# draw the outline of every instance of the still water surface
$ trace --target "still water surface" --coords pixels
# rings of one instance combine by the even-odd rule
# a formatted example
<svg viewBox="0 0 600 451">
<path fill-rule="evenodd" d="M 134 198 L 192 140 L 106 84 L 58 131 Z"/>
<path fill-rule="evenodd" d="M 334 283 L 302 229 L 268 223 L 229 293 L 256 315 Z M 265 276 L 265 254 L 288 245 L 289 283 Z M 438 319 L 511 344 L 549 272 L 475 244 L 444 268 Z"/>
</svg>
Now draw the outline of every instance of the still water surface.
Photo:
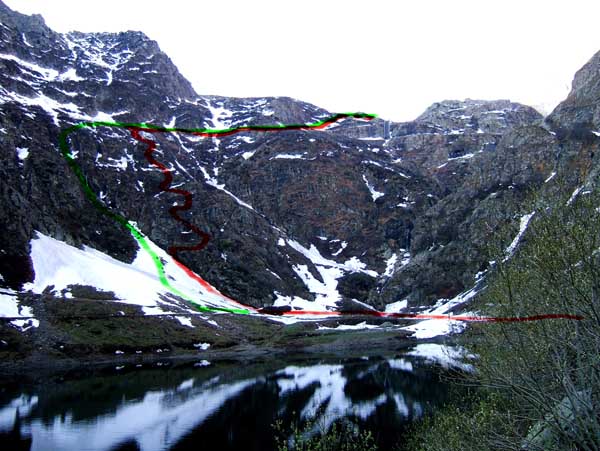
<svg viewBox="0 0 600 451">
<path fill-rule="evenodd" d="M 425 357 L 405 354 L 392 357 L 315 360 L 300 359 L 256 364 L 243 364 L 231 362 L 210 363 L 205 360 L 182 364 L 164 362 L 116 367 L 83 375 L 64 375 L 60 378 L 49 378 L 42 386 L 3 385 L 0 395 L 0 449 L 9 450 L 95 451 L 138 450 L 145 451 L 188 450 L 269 450 L 275 447 L 273 423 L 279 418 L 286 424 L 313 421 L 315 431 L 325 429 L 337 421 L 347 421 L 371 429 L 382 449 L 388 449 L 400 441 L 406 425 L 432 409 L 445 399 L 448 386 L 439 377 L 446 369 L 432 362 L 440 350 L 430 348 Z"/>
</svg>

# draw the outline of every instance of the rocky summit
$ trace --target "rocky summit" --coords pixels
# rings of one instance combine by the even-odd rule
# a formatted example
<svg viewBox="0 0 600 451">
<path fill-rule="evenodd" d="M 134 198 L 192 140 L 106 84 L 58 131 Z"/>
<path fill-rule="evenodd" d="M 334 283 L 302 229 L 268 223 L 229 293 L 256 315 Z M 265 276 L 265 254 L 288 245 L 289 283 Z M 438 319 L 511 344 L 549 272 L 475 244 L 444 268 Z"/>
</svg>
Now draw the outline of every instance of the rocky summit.
<svg viewBox="0 0 600 451">
<path fill-rule="evenodd" d="M 511 227 L 516 237 L 526 198 L 559 172 L 576 184 L 597 159 L 600 124 L 600 52 L 576 74 L 571 94 L 547 119 L 531 107 L 506 100 L 446 100 L 434 104 L 412 122 L 397 123 L 385 120 L 346 117 L 324 128 L 266 130 L 252 127 L 317 124 L 337 114 L 288 97 L 234 98 L 198 94 L 154 41 L 139 32 L 58 34 L 46 26 L 41 17 L 16 14 L 0 2 L 0 208 L 0 286 L 5 299 L 17 299 L 13 318 L 27 310 L 31 317 L 50 315 L 36 299 L 70 300 L 81 298 L 111 299 L 142 306 L 145 312 L 174 312 L 186 306 L 186 297 L 179 292 L 182 278 L 167 251 L 174 246 L 193 248 L 206 236 L 203 249 L 177 251 L 177 259 L 225 296 L 247 306 L 329 311 L 355 308 L 415 312 L 470 291 L 490 265 L 486 246 L 499 230 Z M 193 134 L 201 130 L 235 130 L 229 134 Z M 155 281 L 162 278 L 175 289 L 167 293 Z M 147 253 L 135 234 L 142 236 L 154 257 Z M 172 213 L 176 206 L 181 207 L 176 220 Z"/>
</svg>

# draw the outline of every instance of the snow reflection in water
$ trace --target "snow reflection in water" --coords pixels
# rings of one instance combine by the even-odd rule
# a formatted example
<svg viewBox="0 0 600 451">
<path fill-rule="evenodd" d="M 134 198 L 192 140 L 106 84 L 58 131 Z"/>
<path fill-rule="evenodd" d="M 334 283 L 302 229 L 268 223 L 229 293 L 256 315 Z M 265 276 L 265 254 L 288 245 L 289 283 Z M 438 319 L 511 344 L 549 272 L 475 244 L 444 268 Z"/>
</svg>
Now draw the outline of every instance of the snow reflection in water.
<svg viewBox="0 0 600 451">
<path fill-rule="evenodd" d="M 391 445 L 399 438 L 404 425 L 444 399 L 446 390 L 428 366 L 427 357 L 406 355 L 391 359 L 352 360 L 309 364 L 296 363 L 280 368 L 262 365 L 240 365 L 162 367 L 149 369 L 130 368 L 47 387 L 12 393 L 10 398 L 0 398 L 0 445 L 3 449 L 112 451 L 129 449 L 147 451 L 197 448 L 199 444 L 210 449 L 274 449 L 272 423 L 279 418 L 286 424 L 310 420 L 314 424 L 312 434 L 329 427 L 336 421 L 346 419 L 379 431 L 378 442 Z M 447 366 L 461 365 L 454 349 L 443 363 Z M 429 350 L 438 358 L 442 355 L 440 345 Z"/>
</svg>

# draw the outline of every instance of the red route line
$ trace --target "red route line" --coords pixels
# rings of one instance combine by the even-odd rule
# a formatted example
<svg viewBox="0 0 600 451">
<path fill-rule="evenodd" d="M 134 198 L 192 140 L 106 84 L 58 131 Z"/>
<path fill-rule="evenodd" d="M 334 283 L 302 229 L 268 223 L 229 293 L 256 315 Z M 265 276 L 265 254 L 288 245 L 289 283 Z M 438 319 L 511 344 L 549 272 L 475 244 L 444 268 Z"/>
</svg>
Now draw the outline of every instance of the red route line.
<svg viewBox="0 0 600 451">
<path fill-rule="evenodd" d="M 548 314 L 519 317 L 495 317 L 473 316 L 445 314 L 422 314 L 400 313 L 390 313 L 370 310 L 346 312 L 334 311 L 329 312 L 325 311 L 288 310 L 278 314 L 285 315 L 332 316 L 353 315 L 362 315 L 386 318 L 409 319 L 430 319 L 449 320 L 471 322 L 525 322 L 549 319 L 566 319 L 581 320 L 586 319 L 582 316 L 566 314 Z"/>
<path fill-rule="evenodd" d="M 256 311 L 256 309 L 252 307 L 244 305 L 224 295 L 178 260 L 177 252 L 182 251 L 195 251 L 203 249 L 208 243 L 211 237 L 196 226 L 179 216 L 179 211 L 185 211 L 190 209 L 192 205 L 192 195 L 189 191 L 170 187 L 173 180 L 172 171 L 153 157 L 152 155 L 156 147 L 156 142 L 150 139 L 145 138 L 139 133 L 143 130 L 136 128 L 129 128 L 133 138 L 147 145 L 148 146 L 144 153 L 145 159 L 162 172 L 164 177 L 159 186 L 162 191 L 177 194 L 184 196 L 184 204 L 171 207 L 168 211 L 172 217 L 183 224 L 199 236 L 201 237 L 201 241 L 197 244 L 193 246 L 171 246 L 167 249 L 169 254 L 173 259 L 174 263 L 185 272 L 187 276 L 199 283 L 204 289 L 211 293 L 216 294 L 242 307 Z M 157 132 L 152 130 L 144 129 L 143 131 L 152 133 Z"/>
<path fill-rule="evenodd" d="M 148 146 L 144 153 L 145 159 L 162 172 L 164 177 L 158 187 L 163 191 L 178 194 L 184 197 L 184 204 L 172 206 L 169 210 L 170 215 L 200 237 L 201 241 L 193 246 L 170 246 L 167 251 L 171 256 L 175 264 L 185 272 L 187 276 L 194 280 L 210 293 L 216 294 L 242 307 L 257 313 L 276 315 L 339 316 L 348 315 L 362 315 L 386 318 L 409 319 L 432 319 L 477 322 L 524 322 L 548 319 L 565 319 L 584 320 L 582 316 L 563 314 L 548 314 L 523 317 L 488 317 L 476 316 L 428 314 L 390 313 L 369 310 L 348 312 L 332 311 L 320 311 L 292 310 L 277 312 L 271 311 L 267 312 L 239 302 L 223 294 L 178 260 L 177 252 L 182 251 L 198 251 L 204 248 L 212 237 L 188 221 L 180 217 L 178 211 L 188 211 L 192 205 L 192 195 L 189 191 L 170 187 L 173 180 L 172 171 L 153 157 L 153 153 L 156 149 L 156 141 L 142 137 L 140 132 L 153 133 L 163 132 L 159 130 L 137 127 L 128 127 L 132 137 Z M 242 127 L 226 133 L 219 133 L 193 132 L 192 134 L 205 137 L 216 136 L 224 136 L 253 129 Z M 335 121 L 330 121 L 315 127 L 305 127 L 312 129 L 323 129 Z M 277 128 L 262 130 L 263 131 L 281 131 Z"/>
<path fill-rule="evenodd" d="M 140 129 L 130 128 L 131 133 L 134 139 L 144 143 L 148 146 L 144 154 L 146 160 L 159 169 L 163 174 L 164 178 L 158 186 L 162 191 L 177 194 L 184 196 L 184 205 L 173 205 L 169 210 L 169 214 L 176 220 L 180 222 L 200 237 L 201 241 L 197 244 L 193 246 L 170 246 L 167 251 L 172 256 L 176 259 L 178 259 L 177 255 L 179 251 L 197 251 L 202 249 L 207 245 L 210 240 L 210 235 L 204 232 L 188 221 L 180 217 L 178 212 L 189 210 L 192 205 L 192 195 L 189 191 L 170 187 L 173 180 L 172 171 L 151 156 L 156 148 L 156 142 L 141 136 Z M 143 131 L 149 132 L 147 129 Z"/>
</svg>

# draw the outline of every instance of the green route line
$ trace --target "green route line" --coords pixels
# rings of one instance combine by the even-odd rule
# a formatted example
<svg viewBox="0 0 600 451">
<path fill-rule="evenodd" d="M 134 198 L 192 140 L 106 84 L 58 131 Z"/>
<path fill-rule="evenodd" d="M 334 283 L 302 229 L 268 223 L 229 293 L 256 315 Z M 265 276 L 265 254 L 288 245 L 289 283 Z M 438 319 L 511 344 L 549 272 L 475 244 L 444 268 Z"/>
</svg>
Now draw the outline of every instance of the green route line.
<svg viewBox="0 0 600 451">
<path fill-rule="evenodd" d="M 62 155 L 80 182 L 86 196 L 99 211 L 128 229 L 141 248 L 149 254 L 153 261 L 161 284 L 172 293 L 181 297 L 194 305 L 199 311 L 208 312 L 224 312 L 249 315 L 250 311 L 246 309 L 207 307 L 199 304 L 190 297 L 171 285 L 165 273 L 164 265 L 157 254 L 152 250 L 147 240 L 138 228 L 125 218 L 107 208 L 98 198 L 89 184 L 81 168 L 77 163 L 71 153 L 67 139 L 70 134 L 81 129 L 105 126 L 109 127 L 130 128 L 151 132 L 178 132 L 210 137 L 215 136 L 225 136 L 244 131 L 266 132 L 273 131 L 321 129 L 344 118 L 351 117 L 370 120 L 378 116 L 373 114 L 359 113 L 339 113 L 320 121 L 311 124 L 273 125 L 254 125 L 223 129 L 191 128 L 193 129 L 163 127 L 145 123 L 129 123 L 98 121 L 92 122 L 83 122 L 62 130 L 59 135 L 59 147 Z"/>
</svg>

